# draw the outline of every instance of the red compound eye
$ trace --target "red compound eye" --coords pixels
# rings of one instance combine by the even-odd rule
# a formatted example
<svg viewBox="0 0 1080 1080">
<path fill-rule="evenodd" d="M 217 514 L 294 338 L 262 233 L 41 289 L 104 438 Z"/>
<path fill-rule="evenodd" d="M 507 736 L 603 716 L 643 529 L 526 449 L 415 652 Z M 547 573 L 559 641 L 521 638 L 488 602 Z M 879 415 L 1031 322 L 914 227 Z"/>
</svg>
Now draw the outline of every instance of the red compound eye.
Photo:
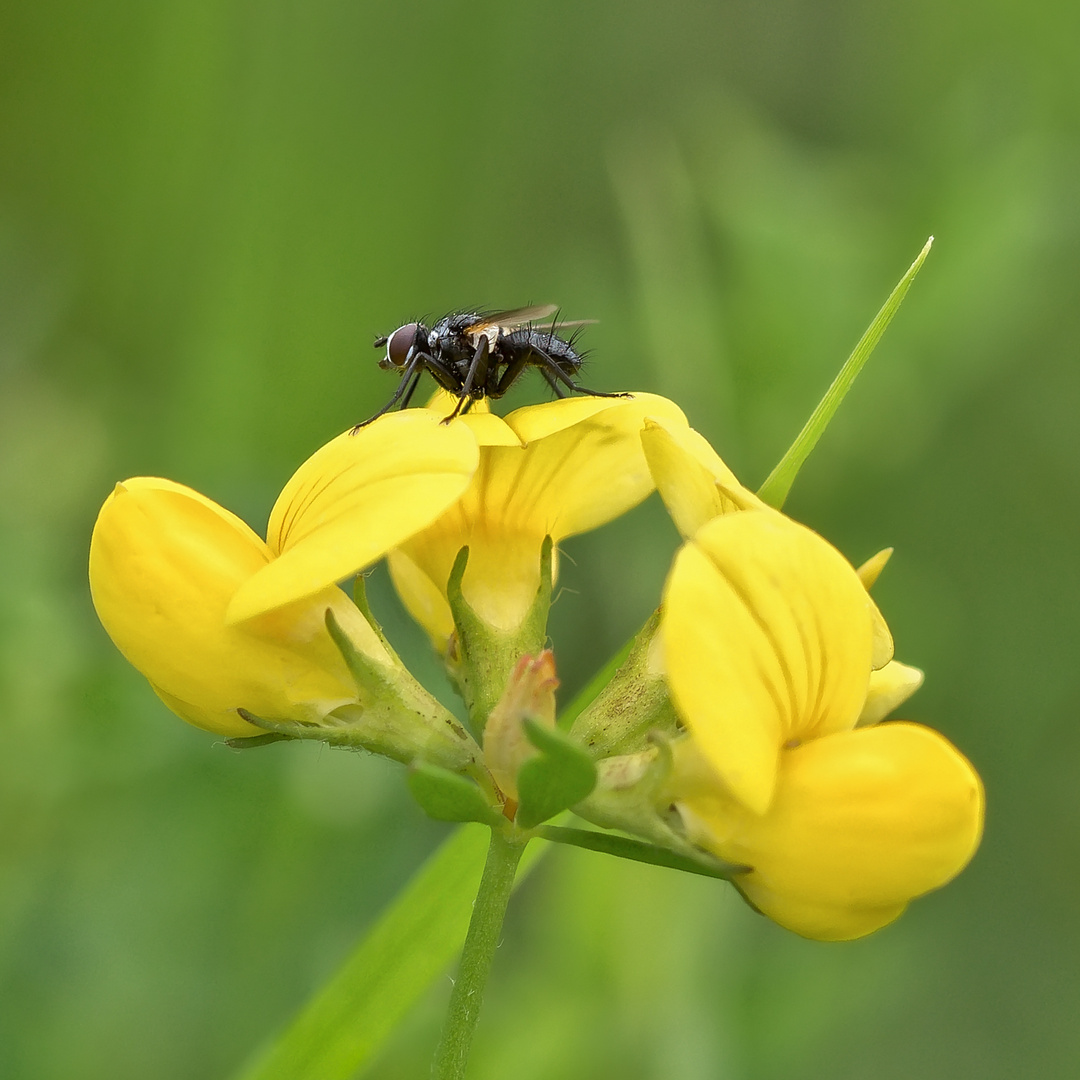
<svg viewBox="0 0 1080 1080">
<path fill-rule="evenodd" d="M 401 367 L 405 365 L 410 350 L 416 341 L 419 324 L 414 322 L 400 327 L 391 334 L 387 342 L 387 358 L 394 367 Z"/>
</svg>

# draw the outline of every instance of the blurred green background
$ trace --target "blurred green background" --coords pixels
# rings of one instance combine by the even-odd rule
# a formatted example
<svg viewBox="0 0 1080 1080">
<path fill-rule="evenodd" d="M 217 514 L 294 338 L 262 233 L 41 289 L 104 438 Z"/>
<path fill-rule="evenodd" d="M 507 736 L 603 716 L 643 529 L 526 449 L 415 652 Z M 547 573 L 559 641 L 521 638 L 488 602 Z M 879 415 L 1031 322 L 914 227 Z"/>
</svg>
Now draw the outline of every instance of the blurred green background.
<svg viewBox="0 0 1080 1080">
<path fill-rule="evenodd" d="M 673 395 L 749 484 L 763 479 L 872 315 L 931 232 L 937 245 L 879 351 L 797 484 L 788 507 L 859 561 L 889 543 L 898 551 L 876 592 L 906 660 L 929 674 L 905 714 L 944 730 L 982 770 L 990 798 L 986 842 L 963 877 L 869 940 L 839 946 L 803 942 L 755 916 L 723 885 L 564 849 L 544 861 L 513 908 L 476 1048 L 473 1077 L 783 1080 L 1058 1078 L 1080 1076 L 1080 678 L 1075 658 L 1080 449 L 1078 168 L 1080 164 L 1080 8 L 1061 1 L 803 0 L 594 4 L 401 3 L 11 0 L 0 16 L 0 1076 L 43 1078 L 223 1078 L 318 986 L 444 832 L 409 803 L 396 770 L 381 761 L 301 744 L 239 754 L 171 717 L 105 638 L 89 604 L 84 561 L 95 511 L 117 478 L 157 473 L 197 487 L 261 527 L 279 486 L 315 446 L 375 410 L 393 390 L 369 342 L 409 318 L 462 306 L 560 302 L 567 318 L 591 317 L 589 384 Z M 654 499 L 619 523 L 571 543 L 551 630 L 569 696 L 653 608 L 677 537 Z M 425 1077 L 448 982 L 417 1007 L 372 1071 L 380 1078 Z M 372 585 L 375 607 L 424 678 L 439 686 L 434 662 L 378 571 Z M 533 379 L 514 400 L 546 397 Z"/>
</svg>

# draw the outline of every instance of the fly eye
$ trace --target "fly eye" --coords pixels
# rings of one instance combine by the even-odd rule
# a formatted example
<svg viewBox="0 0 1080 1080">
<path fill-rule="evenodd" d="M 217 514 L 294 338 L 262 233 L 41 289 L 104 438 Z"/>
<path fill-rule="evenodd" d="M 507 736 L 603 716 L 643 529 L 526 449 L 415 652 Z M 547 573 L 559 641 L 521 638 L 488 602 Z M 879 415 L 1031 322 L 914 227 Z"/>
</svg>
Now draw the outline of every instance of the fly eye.
<svg viewBox="0 0 1080 1080">
<path fill-rule="evenodd" d="M 403 326 L 394 331 L 387 340 L 387 358 L 393 366 L 400 367 L 404 366 L 408 358 L 409 353 L 415 343 L 418 330 L 418 323 L 411 323 Z"/>
</svg>

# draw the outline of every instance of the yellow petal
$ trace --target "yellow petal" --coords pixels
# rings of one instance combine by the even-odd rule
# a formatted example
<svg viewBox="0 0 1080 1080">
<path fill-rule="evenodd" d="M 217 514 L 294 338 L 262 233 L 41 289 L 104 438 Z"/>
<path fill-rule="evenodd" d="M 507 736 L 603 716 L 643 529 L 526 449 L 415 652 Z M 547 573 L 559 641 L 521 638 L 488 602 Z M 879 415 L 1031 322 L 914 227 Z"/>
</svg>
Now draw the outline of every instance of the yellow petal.
<svg viewBox="0 0 1080 1080">
<path fill-rule="evenodd" d="M 387 415 L 354 433 L 346 432 L 315 452 L 289 480 L 271 512 L 267 544 L 277 557 L 238 589 L 228 609 L 228 622 L 240 622 L 325 589 L 375 561 L 436 518 L 463 493 L 475 471 L 479 455 L 475 437 L 466 425 L 442 423 L 432 411 L 417 409 Z"/>
<path fill-rule="evenodd" d="M 921 670 L 893 660 L 880 669 L 871 672 L 866 700 L 856 726 L 869 726 L 879 723 L 914 694 L 924 682 L 924 674 Z"/>
<path fill-rule="evenodd" d="M 739 800 L 758 812 L 765 812 L 773 795 L 779 751 L 786 744 L 853 727 L 864 703 L 870 671 L 872 639 L 869 599 L 850 564 L 820 536 L 775 512 L 751 511 L 719 517 L 705 525 L 677 555 L 666 586 L 661 627 L 670 692 L 677 709 L 711 765 Z"/>
<path fill-rule="evenodd" d="M 749 901 L 770 918 L 804 936 L 824 940 L 844 940 L 864 935 L 894 919 L 911 899 L 944 885 L 963 869 L 978 847 L 983 821 L 983 785 L 971 765 L 946 739 L 928 728 L 909 723 L 894 723 L 831 735 L 784 753 L 776 796 L 767 814 L 758 818 L 729 801 L 698 798 L 687 805 L 690 826 L 725 838 L 713 848 L 724 858 L 754 867 L 737 882 Z"/>
<path fill-rule="evenodd" d="M 689 538 L 708 521 L 723 514 L 750 508 L 765 509 L 765 505 L 751 492 L 743 487 L 702 435 L 687 426 L 648 420 L 641 435 L 644 452 L 656 486 L 677 528 L 684 538 Z"/>
<path fill-rule="evenodd" d="M 872 666 L 875 671 L 883 668 L 891 662 L 894 654 L 894 642 L 888 626 L 876 604 L 871 601 L 871 612 L 874 630 L 874 644 Z M 864 587 L 868 590 L 873 586 L 892 556 L 894 548 L 889 547 L 878 552 L 858 568 L 856 572 Z"/>
<path fill-rule="evenodd" d="M 440 419 L 447 417 L 455 411 L 460 402 L 459 397 L 441 388 L 437 388 L 425 405 L 424 408 L 436 413 Z M 470 406 L 468 415 L 490 414 L 490 401 L 485 398 L 474 400 Z"/>
<path fill-rule="evenodd" d="M 451 635 L 454 631 L 454 621 L 445 593 L 445 584 L 441 591 L 431 576 L 419 567 L 412 557 L 400 549 L 388 554 L 387 563 L 393 584 L 406 609 L 412 617 L 428 634 L 437 653 L 444 655 L 447 651 Z M 450 571 L 446 568 L 446 581 Z"/>
<path fill-rule="evenodd" d="M 522 442 L 502 418 L 491 413 L 489 399 L 475 399 L 466 413 L 459 414 L 451 423 L 464 426 L 472 430 L 479 446 L 494 445 L 520 446 Z M 425 406 L 442 420 L 452 415 L 459 403 L 459 397 L 440 388 L 433 395 Z"/>
<path fill-rule="evenodd" d="M 859 567 L 856 571 L 866 590 L 871 589 L 889 561 L 894 551 L 891 546 L 878 552 Z"/>
<path fill-rule="evenodd" d="M 325 610 L 331 607 L 371 655 L 389 660 L 366 620 L 337 588 L 237 629 L 224 625 L 226 605 L 238 586 L 269 563 L 270 555 L 263 541 L 237 517 L 190 489 L 160 478 L 137 478 L 119 484 L 104 504 L 95 526 L 90 553 L 90 584 L 95 607 L 107 632 L 127 659 L 150 680 L 156 692 L 186 720 L 224 735 L 252 735 L 260 732 L 236 716 L 237 707 L 271 719 L 317 720 L 339 705 L 356 700 L 356 688 L 324 626 Z"/>
<path fill-rule="evenodd" d="M 563 399 L 517 410 L 505 419 L 527 446 L 523 457 L 493 455 L 493 465 L 485 481 L 494 488 L 485 494 L 485 515 L 492 526 L 516 528 L 557 540 L 592 529 L 626 512 L 645 498 L 654 488 L 639 438 L 647 418 L 658 418 L 677 424 L 686 422 L 681 410 L 669 400 L 654 395 L 637 394 L 627 398 L 580 397 Z"/>
<path fill-rule="evenodd" d="M 540 555 L 543 537 L 528 533 L 490 531 L 465 526 L 459 521 L 447 520 L 425 531 L 388 557 L 392 578 L 407 609 L 429 634 L 437 650 L 443 651 L 453 629 L 453 620 L 446 597 L 447 582 L 457 554 L 463 546 L 469 545 L 470 555 L 462 585 L 463 595 L 478 616 L 491 626 L 509 632 L 519 627 L 535 598 L 540 584 Z M 552 551 L 552 579 L 557 576 L 558 552 Z"/>
<path fill-rule="evenodd" d="M 506 446 L 521 447 L 522 440 L 502 418 L 489 412 L 479 412 L 471 410 L 467 414 L 457 417 L 450 425 L 462 425 L 471 431 L 479 446 Z"/>
<path fill-rule="evenodd" d="M 400 545 L 401 552 L 444 598 L 450 570 L 461 547 L 468 546 L 471 554 L 462 587 L 465 598 L 481 618 L 497 628 L 510 631 L 519 625 L 539 589 L 540 549 L 546 535 L 555 541 L 596 527 L 630 509 L 650 493 L 653 486 L 638 436 L 647 416 L 657 415 L 675 422 L 683 416 L 671 402 L 648 394 L 631 398 L 568 398 L 515 411 L 505 421 L 526 446 L 483 445 L 475 477 L 461 499 L 425 530 Z M 398 560 L 398 575 L 414 596 L 406 601 L 412 611 L 431 609 L 430 591 Z M 436 639 L 445 632 L 447 610 L 436 604 L 438 613 L 422 623 Z"/>
<path fill-rule="evenodd" d="M 870 598 L 869 603 L 873 633 L 873 644 L 871 666 L 875 671 L 883 668 L 892 661 L 894 653 L 894 641 L 887 623 L 874 601 Z"/>
</svg>

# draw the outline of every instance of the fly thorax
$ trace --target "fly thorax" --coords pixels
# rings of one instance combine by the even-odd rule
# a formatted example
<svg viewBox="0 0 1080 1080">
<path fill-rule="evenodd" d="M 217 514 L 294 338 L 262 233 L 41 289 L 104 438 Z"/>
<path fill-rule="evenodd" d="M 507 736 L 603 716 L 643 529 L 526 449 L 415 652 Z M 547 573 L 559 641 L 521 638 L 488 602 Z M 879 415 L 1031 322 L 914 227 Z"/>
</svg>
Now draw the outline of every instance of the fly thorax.
<svg viewBox="0 0 1080 1080">
<path fill-rule="evenodd" d="M 474 350 L 478 347 L 482 338 L 487 338 L 489 352 L 494 352 L 498 342 L 500 334 L 500 327 L 496 325 L 488 325 L 481 329 L 468 335 L 469 342 Z"/>
</svg>

